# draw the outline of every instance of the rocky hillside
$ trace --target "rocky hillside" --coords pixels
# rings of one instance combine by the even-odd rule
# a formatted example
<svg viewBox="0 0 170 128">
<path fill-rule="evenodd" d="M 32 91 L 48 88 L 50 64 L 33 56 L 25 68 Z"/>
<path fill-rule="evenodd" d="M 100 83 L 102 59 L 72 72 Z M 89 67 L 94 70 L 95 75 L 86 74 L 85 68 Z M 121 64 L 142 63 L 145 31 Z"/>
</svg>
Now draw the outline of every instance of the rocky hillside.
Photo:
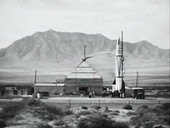
<svg viewBox="0 0 170 128">
<path fill-rule="evenodd" d="M 89 55 L 106 51 L 110 51 L 114 54 L 104 54 L 97 57 L 92 58 L 87 61 L 93 65 L 100 65 L 99 61 L 107 66 L 108 63 L 114 64 L 114 55 L 116 40 L 111 40 L 107 38 L 100 34 L 95 34 L 73 33 L 56 32 L 52 30 L 49 30 L 45 32 L 38 32 L 30 36 L 27 36 L 14 42 L 13 44 L 6 48 L 0 50 L 0 67 L 11 67 L 19 66 L 26 67 L 37 66 L 41 67 L 41 66 L 64 67 L 71 67 L 75 65 L 80 62 L 83 55 L 83 46 L 86 45 L 87 47 L 87 55 Z M 134 66 L 137 64 L 146 65 L 150 64 L 151 65 L 163 65 L 167 63 L 168 59 L 168 50 L 161 49 L 157 47 L 146 41 L 143 41 L 133 44 L 125 42 L 124 45 L 125 63 L 128 66 Z M 112 66 L 114 65 L 109 65 Z"/>
<path fill-rule="evenodd" d="M 100 34 L 92 34 L 76 33 L 56 32 L 53 30 L 49 30 L 45 32 L 37 32 L 34 34 L 23 38 L 16 41 L 12 44 L 6 48 L 0 49 L 0 69 L 2 73 L 0 75 L 7 79 L 11 76 L 6 75 L 9 77 L 4 76 L 3 69 L 12 71 L 15 70 L 33 70 L 58 71 L 62 72 L 67 73 L 71 72 L 70 68 L 74 68 L 81 62 L 83 57 L 84 45 L 88 46 L 87 47 L 87 56 L 96 54 L 100 54 L 99 55 L 91 58 L 86 61 L 94 68 L 103 76 L 104 80 L 112 80 L 114 77 L 114 71 L 116 40 L 112 40 Z M 141 42 L 134 43 L 124 42 L 124 69 L 127 80 L 129 75 L 131 80 L 132 79 L 131 75 L 133 72 L 134 78 L 133 78 L 135 82 L 136 71 L 142 72 L 155 71 L 159 73 L 159 71 L 168 74 L 168 70 L 169 61 L 168 63 L 169 54 L 169 50 L 161 49 L 146 41 L 139 41 Z M 108 51 L 112 53 L 107 54 Z M 166 79 L 168 78 L 166 74 Z M 156 80 L 160 81 L 159 79 Z"/>
</svg>

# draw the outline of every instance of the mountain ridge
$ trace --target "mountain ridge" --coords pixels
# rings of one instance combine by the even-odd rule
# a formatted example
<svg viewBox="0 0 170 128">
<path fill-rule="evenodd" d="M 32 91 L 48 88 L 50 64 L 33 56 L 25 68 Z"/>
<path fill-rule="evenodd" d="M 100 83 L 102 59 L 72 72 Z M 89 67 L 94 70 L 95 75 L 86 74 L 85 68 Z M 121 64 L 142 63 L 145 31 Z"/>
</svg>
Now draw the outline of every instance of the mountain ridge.
<svg viewBox="0 0 170 128">
<path fill-rule="evenodd" d="M 27 36 L 15 41 L 15 42 L 7 47 L 0 50 L 0 64 L 1 68 L 6 67 L 18 66 L 29 67 L 39 66 L 40 67 L 46 66 L 59 67 L 66 68 L 63 65 L 67 67 L 73 67 L 80 62 L 83 56 L 83 46 L 86 45 L 87 47 L 87 55 L 103 52 L 110 51 L 114 53 L 111 55 L 103 55 L 87 60 L 93 65 L 99 65 L 101 58 L 103 58 L 106 63 L 102 62 L 102 63 L 107 65 L 107 61 L 113 65 L 114 65 L 114 54 L 116 46 L 116 40 L 112 40 L 106 37 L 101 34 L 88 34 L 76 32 L 57 32 L 51 29 L 44 32 L 37 32 L 29 36 Z M 132 64 L 142 60 L 142 61 L 146 59 L 146 62 L 142 62 L 141 65 L 146 65 L 151 62 L 154 65 L 167 64 L 167 59 L 169 50 L 161 49 L 155 46 L 147 41 L 139 41 L 141 42 L 134 43 L 124 42 L 124 48 L 125 64 L 129 66 L 135 66 Z M 69 63 L 69 65 L 66 64 Z M 153 62 L 156 61 L 158 62 Z"/>
</svg>

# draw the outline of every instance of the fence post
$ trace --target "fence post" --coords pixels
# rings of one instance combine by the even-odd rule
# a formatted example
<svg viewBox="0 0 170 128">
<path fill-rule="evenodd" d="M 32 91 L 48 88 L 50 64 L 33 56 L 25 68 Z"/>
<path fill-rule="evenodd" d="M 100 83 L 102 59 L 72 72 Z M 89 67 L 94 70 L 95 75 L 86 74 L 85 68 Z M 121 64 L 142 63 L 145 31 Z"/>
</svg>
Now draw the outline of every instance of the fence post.
<svg viewBox="0 0 170 128">
<path fill-rule="evenodd" d="M 71 108 L 71 100 L 69 98 L 69 108 Z"/>
<path fill-rule="evenodd" d="M 99 105 L 101 108 L 101 104 L 99 99 Z"/>
<path fill-rule="evenodd" d="M 12 98 L 9 94 L 8 97 L 11 104 Z"/>
<path fill-rule="evenodd" d="M 12 100 L 12 99 L 11 97 L 10 100 L 10 104 Z"/>
</svg>

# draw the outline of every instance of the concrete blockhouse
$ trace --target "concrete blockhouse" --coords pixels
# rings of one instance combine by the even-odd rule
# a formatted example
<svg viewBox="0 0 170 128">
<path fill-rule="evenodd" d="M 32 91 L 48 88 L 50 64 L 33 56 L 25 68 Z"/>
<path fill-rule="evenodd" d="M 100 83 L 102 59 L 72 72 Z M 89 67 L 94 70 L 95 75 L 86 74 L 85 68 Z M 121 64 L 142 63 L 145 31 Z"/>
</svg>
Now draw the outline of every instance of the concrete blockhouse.
<svg viewBox="0 0 170 128">
<path fill-rule="evenodd" d="M 98 95 L 101 95 L 103 90 L 103 78 L 85 61 L 82 61 L 75 69 L 75 70 L 68 75 L 66 76 L 65 81 L 65 93 L 68 94 L 72 94 L 76 93 L 77 94 L 81 93 L 87 96 L 88 92 L 93 91 Z"/>
</svg>

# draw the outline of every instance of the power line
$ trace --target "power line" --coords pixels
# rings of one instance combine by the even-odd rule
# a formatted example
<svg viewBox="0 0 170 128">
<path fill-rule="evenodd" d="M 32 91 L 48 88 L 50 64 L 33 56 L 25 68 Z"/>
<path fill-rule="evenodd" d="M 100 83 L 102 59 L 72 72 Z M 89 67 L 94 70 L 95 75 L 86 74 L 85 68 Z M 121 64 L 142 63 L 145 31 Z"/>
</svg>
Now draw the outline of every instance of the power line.
<svg viewBox="0 0 170 128">
<path fill-rule="evenodd" d="M 138 68 L 149 68 L 162 67 L 168 67 L 168 65 L 156 65 L 154 66 L 149 66 L 137 67 L 125 67 L 125 69 L 129 69 Z"/>
<path fill-rule="evenodd" d="M 167 68 L 169 66 L 167 65 L 164 65 L 160 66 L 151 66 L 145 67 L 147 66 L 143 67 L 125 67 L 124 70 L 131 69 L 139 69 L 152 68 L 159 68 L 157 67 L 163 68 Z M 115 68 L 94 68 L 97 70 L 115 70 Z"/>
<path fill-rule="evenodd" d="M 164 78 L 142 78 L 144 79 L 141 78 L 137 80 L 154 80 L 152 79 L 158 80 L 163 79 L 161 80 L 166 79 L 168 79 L 168 77 Z M 125 79 L 125 81 L 135 81 L 137 79 Z"/>
<path fill-rule="evenodd" d="M 168 84 L 169 86 L 170 82 L 166 82 L 154 81 L 153 82 L 151 81 L 152 82 L 146 81 L 144 82 L 140 81 L 140 84 L 156 84 L 154 85 L 158 84 L 156 85 L 161 84 Z M 112 81 L 107 80 L 102 82 L 104 82 L 104 84 L 112 84 L 114 82 Z M 128 83 L 134 83 L 135 86 L 135 81 L 130 82 L 132 81 L 128 81 Z M 126 80 L 125 81 L 126 83 Z"/>
</svg>

